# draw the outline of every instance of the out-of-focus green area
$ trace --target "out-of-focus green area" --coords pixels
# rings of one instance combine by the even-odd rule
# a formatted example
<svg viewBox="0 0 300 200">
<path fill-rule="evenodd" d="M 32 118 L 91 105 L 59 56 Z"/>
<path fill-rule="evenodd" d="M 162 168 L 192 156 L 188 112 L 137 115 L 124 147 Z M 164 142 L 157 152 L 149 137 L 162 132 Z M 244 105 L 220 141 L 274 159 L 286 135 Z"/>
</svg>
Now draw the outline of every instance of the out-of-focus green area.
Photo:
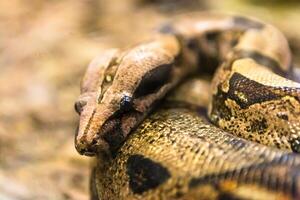
<svg viewBox="0 0 300 200">
<path fill-rule="evenodd" d="M 88 199 L 88 184 L 90 159 L 77 154 L 73 146 L 74 132 L 78 118 L 73 109 L 73 104 L 79 94 L 79 87 L 80 79 L 89 61 L 104 49 L 131 45 L 148 37 L 158 24 L 178 13 L 210 9 L 214 10 L 231 11 L 258 17 L 270 22 L 279 27 L 288 37 L 291 42 L 294 52 L 300 54 L 300 14 L 300 7 L 298 1 L 268 1 L 244 1 L 230 0 L 226 1 L 164 0 L 67 0 L 53 1 L 34 0 L 30 1 L 10 0 L 11 1 L 0 1 L 0 99 L 0 199 L 10 200 L 21 199 Z M 300 62 L 299 55 L 294 61 Z"/>
</svg>

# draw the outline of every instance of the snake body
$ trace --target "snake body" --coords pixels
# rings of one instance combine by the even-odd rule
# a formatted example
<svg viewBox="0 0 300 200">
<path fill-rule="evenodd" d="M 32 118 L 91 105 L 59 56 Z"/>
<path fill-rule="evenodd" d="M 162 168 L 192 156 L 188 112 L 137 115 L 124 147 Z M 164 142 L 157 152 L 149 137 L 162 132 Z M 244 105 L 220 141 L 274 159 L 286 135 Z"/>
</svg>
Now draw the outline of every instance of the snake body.
<svg viewBox="0 0 300 200">
<path fill-rule="evenodd" d="M 217 128 L 208 122 L 203 107 L 206 103 L 207 98 L 199 97 L 191 101 L 195 93 L 199 93 L 199 89 L 205 92 L 210 90 L 203 80 L 193 79 L 183 84 L 175 97 L 162 104 L 159 109 L 147 118 L 131 135 L 113 159 L 99 159 L 92 176 L 94 199 L 228 199 L 300 199 L 300 176 L 299 172 L 300 162 L 300 157 L 293 153 L 270 148 L 266 146 L 244 140 Z M 184 97 L 190 98 L 189 103 Z"/>
<path fill-rule="evenodd" d="M 292 80 L 291 56 L 286 38 L 274 27 L 254 19 L 239 16 L 205 13 L 182 16 L 161 27 L 160 32 L 154 39 L 123 51 L 112 49 L 102 54 L 91 63 L 84 77 L 81 87 L 81 95 L 75 105 L 76 110 L 80 115 L 80 121 L 75 141 L 78 152 L 85 155 L 98 155 L 99 161 L 92 176 L 92 189 L 95 199 L 220 199 L 239 198 L 266 199 L 271 196 L 280 199 L 299 198 L 298 174 L 299 156 L 294 152 L 300 152 L 299 111 L 300 84 Z M 210 94 L 206 120 L 199 113 L 196 104 L 191 107 L 187 99 L 180 100 L 185 106 L 178 106 L 178 102 L 161 109 L 143 121 L 166 94 L 188 76 L 198 72 L 213 71 L 218 66 L 211 83 L 211 91 L 205 90 L 201 92 Z M 143 120 L 142 123 L 128 140 L 127 137 Z M 178 95 L 188 98 L 189 90 L 185 89 L 186 93 Z M 277 146 L 280 150 L 272 149 Z M 214 127 L 212 123 L 220 128 Z"/>
</svg>

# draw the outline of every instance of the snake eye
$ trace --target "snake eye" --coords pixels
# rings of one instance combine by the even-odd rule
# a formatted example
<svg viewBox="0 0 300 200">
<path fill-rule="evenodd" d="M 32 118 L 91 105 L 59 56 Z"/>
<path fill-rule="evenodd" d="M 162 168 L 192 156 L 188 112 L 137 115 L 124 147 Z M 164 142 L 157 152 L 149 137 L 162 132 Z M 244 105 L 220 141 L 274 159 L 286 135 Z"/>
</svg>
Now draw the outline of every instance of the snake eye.
<svg viewBox="0 0 300 200">
<path fill-rule="evenodd" d="M 76 112 L 80 115 L 84 107 L 87 103 L 88 102 L 81 100 L 79 100 L 75 102 L 74 107 Z"/>
<path fill-rule="evenodd" d="M 133 108 L 132 97 L 125 95 L 121 98 L 120 105 L 120 110 L 123 114 L 123 112 L 127 112 L 131 110 Z"/>
</svg>

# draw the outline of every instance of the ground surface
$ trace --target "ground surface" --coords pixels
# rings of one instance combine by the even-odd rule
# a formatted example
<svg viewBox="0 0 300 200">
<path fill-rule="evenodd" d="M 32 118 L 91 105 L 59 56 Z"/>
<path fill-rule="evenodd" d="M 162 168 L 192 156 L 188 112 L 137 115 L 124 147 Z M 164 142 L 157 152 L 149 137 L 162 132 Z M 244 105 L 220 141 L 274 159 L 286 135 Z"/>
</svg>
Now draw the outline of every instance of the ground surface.
<svg viewBox="0 0 300 200">
<path fill-rule="evenodd" d="M 50 199 L 71 199 L 84 200 L 88 199 L 88 183 L 90 159 L 77 154 L 74 148 L 73 141 L 74 132 L 78 118 L 73 109 L 73 104 L 79 94 L 79 87 L 80 79 L 89 61 L 103 50 L 112 47 L 124 47 L 147 38 L 148 33 L 155 29 L 155 25 L 176 14 L 191 11 L 212 9 L 217 10 L 232 11 L 259 17 L 273 23 L 286 33 L 292 42 L 293 49 L 300 55 L 300 28 L 300 6 L 296 3 L 286 3 L 280 6 L 271 3 L 265 4 L 256 4 L 260 1 L 244 1 L 243 5 L 236 0 L 222 1 L 213 0 L 208 3 L 204 1 L 140 0 L 98 0 L 75 0 L 47 1 L 35 0 L 30 1 L 12 0 L 0 2 L 0 91 L 0 200 Z"/>
</svg>

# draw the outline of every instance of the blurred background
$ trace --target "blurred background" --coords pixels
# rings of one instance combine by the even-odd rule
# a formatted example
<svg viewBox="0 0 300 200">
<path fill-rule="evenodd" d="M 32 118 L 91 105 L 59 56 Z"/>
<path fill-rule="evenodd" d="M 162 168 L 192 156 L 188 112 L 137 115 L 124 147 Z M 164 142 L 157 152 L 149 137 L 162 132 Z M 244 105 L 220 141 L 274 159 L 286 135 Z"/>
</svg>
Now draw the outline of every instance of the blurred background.
<svg viewBox="0 0 300 200">
<path fill-rule="evenodd" d="M 74 132 L 78 119 L 73 107 L 74 102 L 79 94 L 79 88 L 80 80 L 90 60 L 97 55 L 104 49 L 115 47 L 126 47 L 146 38 L 155 30 L 158 25 L 175 15 L 193 11 L 210 10 L 230 11 L 260 18 L 275 25 L 287 35 L 296 58 L 293 58 L 297 66 L 300 62 L 300 1 L 296 0 L 285 1 L 275 0 L 262 1 L 258 0 L 229 0 L 223 1 L 211 0 L 48 0 L 8 0 L 0 2 L 0 130 L 0 200 L 50 199 L 61 200 L 67 199 L 84 200 L 90 199 L 88 188 L 90 159 L 79 155 L 74 148 Z"/>
</svg>

